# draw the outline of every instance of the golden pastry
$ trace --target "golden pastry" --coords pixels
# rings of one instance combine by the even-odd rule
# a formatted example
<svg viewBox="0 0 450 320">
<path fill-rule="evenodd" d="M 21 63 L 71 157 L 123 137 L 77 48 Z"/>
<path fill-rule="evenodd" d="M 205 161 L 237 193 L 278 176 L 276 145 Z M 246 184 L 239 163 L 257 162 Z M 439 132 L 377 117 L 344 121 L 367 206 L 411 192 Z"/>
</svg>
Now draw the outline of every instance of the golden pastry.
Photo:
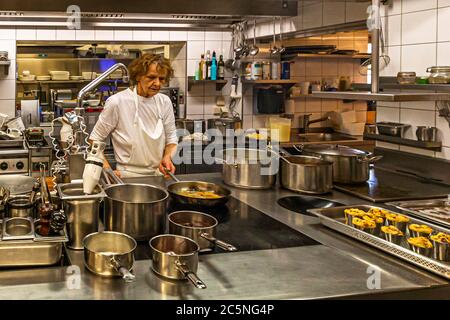
<svg viewBox="0 0 450 320">
<path fill-rule="evenodd" d="M 366 213 L 363 217 L 363 219 L 369 219 L 374 221 L 378 224 L 383 224 L 384 220 L 383 218 L 372 213 L 368 213 L 370 212 Z"/>
<path fill-rule="evenodd" d="M 428 234 L 428 235 L 432 233 L 433 229 L 430 227 L 426 225 L 412 224 L 410 224 L 409 227 L 410 230 L 419 233 Z"/>
<path fill-rule="evenodd" d="M 353 217 L 361 217 L 361 218 L 367 213 L 364 211 L 359 209 L 353 208 L 349 208 L 351 209 L 346 209 L 345 208 L 344 213 Z"/>
<path fill-rule="evenodd" d="M 383 233 L 395 235 L 402 236 L 404 235 L 403 232 L 396 227 L 391 225 L 387 226 L 385 226 L 381 227 L 381 230 Z"/>
<path fill-rule="evenodd" d="M 425 237 L 416 237 L 414 238 L 408 238 L 408 243 L 416 247 L 427 249 L 433 248 L 433 246 L 429 239 Z"/>
<path fill-rule="evenodd" d="M 370 219 L 366 219 L 354 218 L 352 220 L 353 225 L 361 228 L 366 229 L 364 228 L 372 229 L 376 227 L 376 222 Z"/>
<path fill-rule="evenodd" d="M 387 214 L 389 214 L 391 213 L 387 210 L 376 208 L 371 208 L 367 213 L 378 217 L 385 218 Z"/>
<path fill-rule="evenodd" d="M 398 214 L 391 213 L 387 213 L 389 214 L 386 214 L 386 218 L 388 221 L 399 222 L 409 222 L 410 220 L 410 218 L 406 216 Z"/>
<path fill-rule="evenodd" d="M 440 232 L 438 234 L 434 235 L 431 236 L 430 239 L 437 242 L 441 243 L 445 243 L 450 244 L 450 235 Z"/>
</svg>

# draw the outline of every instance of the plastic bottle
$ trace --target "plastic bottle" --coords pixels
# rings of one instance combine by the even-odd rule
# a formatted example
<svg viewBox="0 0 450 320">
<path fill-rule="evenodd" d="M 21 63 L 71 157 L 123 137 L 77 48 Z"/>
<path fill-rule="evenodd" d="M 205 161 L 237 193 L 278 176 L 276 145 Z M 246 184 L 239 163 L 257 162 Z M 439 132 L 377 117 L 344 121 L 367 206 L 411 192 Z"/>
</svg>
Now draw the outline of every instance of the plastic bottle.
<svg viewBox="0 0 450 320">
<path fill-rule="evenodd" d="M 211 80 L 217 80 L 217 65 L 216 54 L 214 50 L 213 53 L 211 65 L 210 74 Z"/>
</svg>

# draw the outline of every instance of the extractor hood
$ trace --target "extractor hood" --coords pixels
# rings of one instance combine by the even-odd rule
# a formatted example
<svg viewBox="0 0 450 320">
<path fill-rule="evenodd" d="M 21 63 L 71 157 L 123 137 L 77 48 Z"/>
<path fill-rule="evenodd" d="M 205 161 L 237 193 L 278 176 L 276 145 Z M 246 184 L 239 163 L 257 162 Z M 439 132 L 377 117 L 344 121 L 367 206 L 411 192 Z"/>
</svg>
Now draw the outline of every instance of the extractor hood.
<svg viewBox="0 0 450 320">
<path fill-rule="evenodd" d="M 30 0 L 2 0 L 0 15 L 0 25 L 30 26 L 45 27 L 63 27 L 67 25 L 68 9 L 75 5 L 80 8 L 81 27 L 113 27 L 178 28 L 203 28 L 207 27 L 224 28 L 234 23 L 249 19 L 276 16 L 297 16 L 297 0 L 210 0 L 206 1 L 190 0 L 165 0 L 159 1 L 137 0 L 118 1 L 104 0 L 42 0 L 38 2 Z"/>
</svg>

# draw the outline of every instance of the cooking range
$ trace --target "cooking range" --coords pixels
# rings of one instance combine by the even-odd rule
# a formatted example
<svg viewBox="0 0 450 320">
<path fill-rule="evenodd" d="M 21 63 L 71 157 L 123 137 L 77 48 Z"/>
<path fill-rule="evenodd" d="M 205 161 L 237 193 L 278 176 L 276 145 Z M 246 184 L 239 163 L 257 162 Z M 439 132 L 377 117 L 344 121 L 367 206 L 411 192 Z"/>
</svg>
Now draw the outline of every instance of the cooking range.
<svg viewBox="0 0 450 320">
<path fill-rule="evenodd" d="M 233 197 L 225 205 L 207 208 L 195 206 L 176 204 L 170 200 L 169 203 L 167 213 L 184 210 L 199 211 L 211 215 L 217 219 L 219 223 L 216 229 L 216 237 L 233 245 L 240 251 L 247 251 L 293 247 L 315 245 L 321 244 L 303 234 L 266 215 L 258 210 L 244 203 Z M 148 241 L 139 243 L 135 253 L 136 260 L 140 260 L 151 259 Z M 209 254 L 222 253 L 227 252 L 217 248 L 211 251 L 200 254 Z"/>
<path fill-rule="evenodd" d="M 29 151 L 25 148 L 23 140 L 0 140 L 0 174 L 27 174 L 29 169 Z"/>
</svg>

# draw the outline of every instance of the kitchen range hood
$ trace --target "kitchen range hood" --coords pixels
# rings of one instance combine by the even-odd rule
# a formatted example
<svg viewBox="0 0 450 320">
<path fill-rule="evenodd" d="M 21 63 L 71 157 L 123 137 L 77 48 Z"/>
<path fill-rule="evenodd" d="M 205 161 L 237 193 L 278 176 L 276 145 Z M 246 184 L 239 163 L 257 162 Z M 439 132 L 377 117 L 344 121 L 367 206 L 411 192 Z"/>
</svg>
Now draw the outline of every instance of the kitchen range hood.
<svg viewBox="0 0 450 320">
<path fill-rule="evenodd" d="M 30 0 L 2 0 L 0 15 L 0 26 L 4 25 L 44 27 L 65 27 L 69 16 L 68 9 L 75 5 L 80 8 L 81 28 L 85 27 L 144 28 L 226 28 L 234 23 L 250 19 L 277 16 L 297 16 L 297 0 L 210 0 L 206 1 L 184 0 L 167 0 L 159 1 L 137 0 L 120 1 L 102 0 L 42 0 L 38 2 Z"/>
</svg>

